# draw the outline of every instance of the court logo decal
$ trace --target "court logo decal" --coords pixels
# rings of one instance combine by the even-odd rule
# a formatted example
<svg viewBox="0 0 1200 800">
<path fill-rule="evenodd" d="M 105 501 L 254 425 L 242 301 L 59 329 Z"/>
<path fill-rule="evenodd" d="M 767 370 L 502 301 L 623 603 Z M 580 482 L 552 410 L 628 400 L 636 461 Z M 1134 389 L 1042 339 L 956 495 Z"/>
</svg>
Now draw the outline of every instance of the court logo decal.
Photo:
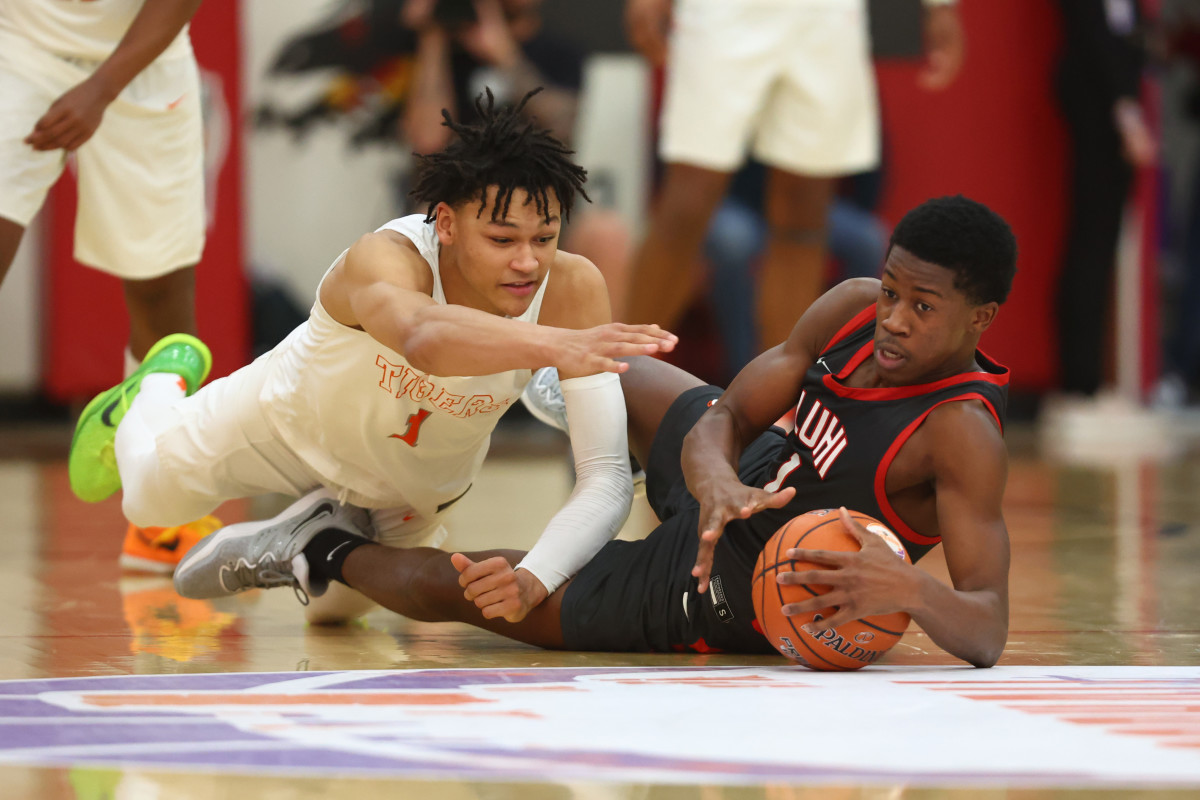
<svg viewBox="0 0 1200 800">
<path fill-rule="evenodd" d="M 499 780 L 652 782 L 681 784 L 916 783 L 924 785 L 1109 785 L 1200 786 L 1200 668 L 1004 667 L 984 671 L 958 667 L 874 667 L 855 673 L 820 673 L 784 666 L 753 668 L 607 668 L 487 669 L 133 676 L 0 682 L 0 764 L 229 770 L 246 773 Z"/>
</svg>

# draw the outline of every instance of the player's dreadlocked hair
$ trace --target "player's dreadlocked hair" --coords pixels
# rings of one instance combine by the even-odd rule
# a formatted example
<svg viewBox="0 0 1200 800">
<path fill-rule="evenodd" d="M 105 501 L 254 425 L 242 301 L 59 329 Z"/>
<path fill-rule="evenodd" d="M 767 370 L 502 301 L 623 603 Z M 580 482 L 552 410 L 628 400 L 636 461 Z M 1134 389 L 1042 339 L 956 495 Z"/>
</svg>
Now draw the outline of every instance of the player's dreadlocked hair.
<svg viewBox="0 0 1200 800">
<path fill-rule="evenodd" d="M 443 109 L 444 124 L 458 136 L 441 152 L 419 156 L 411 196 L 418 202 L 428 204 L 426 222 L 434 220 L 437 203 L 444 202 L 451 206 L 476 200 L 481 201 L 480 216 L 490 185 L 499 187 L 490 216 L 494 222 L 507 216 L 514 190 L 523 189 L 535 204 L 536 211 L 548 222 L 550 214 L 549 198 L 552 191 L 560 203 L 563 220 L 568 221 L 576 193 L 591 202 L 583 188 L 587 171 L 569 159 L 573 152 L 550 134 L 522 115 L 523 107 L 541 88 L 528 92 L 516 106 L 497 107 L 490 88 L 486 90 L 486 106 L 481 95 L 474 104 L 480 120 L 473 124 L 455 123 Z"/>
</svg>

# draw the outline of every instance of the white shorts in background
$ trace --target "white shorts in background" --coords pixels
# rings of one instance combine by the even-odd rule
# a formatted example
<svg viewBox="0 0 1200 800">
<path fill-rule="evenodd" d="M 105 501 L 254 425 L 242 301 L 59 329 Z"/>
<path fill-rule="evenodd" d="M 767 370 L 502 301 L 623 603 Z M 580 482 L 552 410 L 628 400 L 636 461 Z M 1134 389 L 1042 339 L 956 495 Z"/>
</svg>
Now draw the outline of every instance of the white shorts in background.
<svg viewBox="0 0 1200 800">
<path fill-rule="evenodd" d="M 762 163 L 800 174 L 818 176 L 849 174 L 876 167 L 879 158 L 878 105 L 865 9 L 863 2 L 784 3 L 768 0 L 681 0 L 676 7 L 670 43 L 659 147 L 661 159 L 726 172 L 738 170 L 748 150 Z"/>
<path fill-rule="evenodd" d="M 75 235 L 75 257 L 81 262 L 122 278 L 143 279 L 156 277 L 199 262 L 206 229 L 203 163 L 203 139 L 198 67 L 191 57 L 154 62 L 139 74 L 107 109 L 95 135 L 75 152 L 79 188 Z M 23 142 L 37 121 L 58 97 L 88 77 L 99 63 L 67 60 L 42 52 L 20 38 L 6 33 L 0 40 L 0 215 L 26 227 L 40 208 L 67 161 L 64 150 L 37 152 Z"/>
</svg>

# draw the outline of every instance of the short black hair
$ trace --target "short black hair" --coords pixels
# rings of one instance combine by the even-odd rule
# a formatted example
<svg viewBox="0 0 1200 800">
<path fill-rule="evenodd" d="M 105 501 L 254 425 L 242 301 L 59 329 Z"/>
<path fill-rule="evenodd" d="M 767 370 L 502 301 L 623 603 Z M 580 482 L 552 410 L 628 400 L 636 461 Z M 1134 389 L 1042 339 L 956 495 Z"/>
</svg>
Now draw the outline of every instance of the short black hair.
<svg viewBox="0 0 1200 800">
<path fill-rule="evenodd" d="M 932 198 L 909 211 L 894 228 L 888 247 L 900 247 L 922 260 L 951 270 L 955 273 L 954 286 L 976 305 L 994 302 L 1001 304 L 1007 299 L 1016 271 L 1017 249 L 1016 238 L 1007 222 L 985 205 L 960 195 Z"/>
<path fill-rule="evenodd" d="M 469 124 L 454 121 L 447 110 L 443 109 L 443 124 L 457 135 L 441 152 L 417 156 L 418 163 L 410 195 L 419 203 L 427 203 L 426 223 L 434 220 L 439 202 L 453 206 L 477 200 L 486 204 L 488 187 L 497 186 L 498 190 L 491 213 L 492 222 L 507 217 L 514 189 L 523 189 L 547 222 L 550 216 L 550 192 L 558 198 L 564 222 L 568 220 L 577 193 L 590 202 L 583 188 L 587 172 L 569 158 L 574 152 L 522 113 L 525 105 L 541 88 L 528 92 L 518 104 L 497 106 L 490 88 L 474 102 L 479 120 Z"/>
</svg>

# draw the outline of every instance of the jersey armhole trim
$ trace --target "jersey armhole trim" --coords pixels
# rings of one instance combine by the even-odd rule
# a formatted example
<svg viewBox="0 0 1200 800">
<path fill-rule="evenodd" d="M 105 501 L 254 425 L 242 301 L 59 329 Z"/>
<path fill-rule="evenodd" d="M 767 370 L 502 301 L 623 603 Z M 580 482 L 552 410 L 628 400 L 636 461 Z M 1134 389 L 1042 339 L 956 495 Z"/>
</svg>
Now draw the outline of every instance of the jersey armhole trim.
<svg viewBox="0 0 1200 800">
<path fill-rule="evenodd" d="M 941 536 L 931 537 L 918 533 L 902 520 L 888 501 L 885 489 L 886 476 L 894 459 L 902 447 L 933 410 L 946 403 L 969 400 L 979 400 L 984 404 L 1003 431 L 1003 425 L 997 412 L 991 401 L 981 394 L 973 392 L 941 400 L 910 423 L 896 438 L 886 452 L 875 474 L 874 489 L 877 505 L 883 512 L 885 517 L 884 521 L 892 530 L 903 538 L 915 544 L 926 545 L 935 545 L 941 542 Z"/>
</svg>

